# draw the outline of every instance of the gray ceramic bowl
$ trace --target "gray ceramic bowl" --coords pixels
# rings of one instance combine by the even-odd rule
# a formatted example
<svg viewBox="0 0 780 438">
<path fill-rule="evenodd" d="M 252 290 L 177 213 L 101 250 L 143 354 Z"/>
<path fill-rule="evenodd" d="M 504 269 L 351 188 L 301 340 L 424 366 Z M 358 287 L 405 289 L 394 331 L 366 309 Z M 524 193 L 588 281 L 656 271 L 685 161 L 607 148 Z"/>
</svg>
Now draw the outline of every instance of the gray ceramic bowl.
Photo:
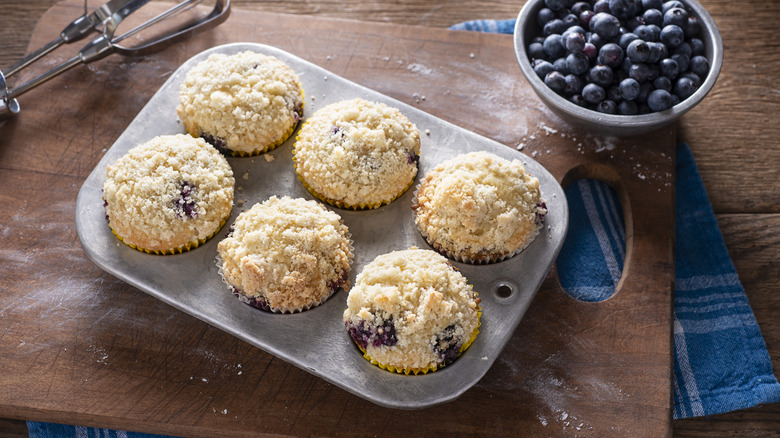
<svg viewBox="0 0 780 438">
<path fill-rule="evenodd" d="M 701 26 L 700 38 L 705 44 L 705 56 L 709 59 L 710 69 L 708 75 L 695 93 L 672 108 L 661 112 L 631 116 L 604 114 L 578 106 L 548 88 L 533 70 L 526 50 L 529 42 L 541 33 L 536 18 L 538 11 L 545 6 L 543 0 L 528 0 L 520 12 L 516 22 L 514 37 L 514 43 L 517 60 L 525 77 L 542 101 L 554 112 L 569 123 L 603 135 L 624 136 L 641 134 L 656 130 L 673 122 L 700 102 L 707 94 L 713 86 L 721 68 L 723 59 L 723 48 L 721 36 L 714 21 L 707 11 L 696 0 L 680 0 L 687 5 L 690 14 L 697 17 Z"/>
</svg>

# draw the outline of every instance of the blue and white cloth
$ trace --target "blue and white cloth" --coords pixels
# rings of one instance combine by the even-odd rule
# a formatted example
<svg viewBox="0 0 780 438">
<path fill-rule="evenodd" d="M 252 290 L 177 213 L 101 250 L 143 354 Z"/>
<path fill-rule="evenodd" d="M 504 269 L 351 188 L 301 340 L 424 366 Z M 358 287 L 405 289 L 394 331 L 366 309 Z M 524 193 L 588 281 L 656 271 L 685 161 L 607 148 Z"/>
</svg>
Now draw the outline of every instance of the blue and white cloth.
<svg viewBox="0 0 780 438">
<path fill-rule="evenodd" d="M 780 402 L 780 385 L 774 375 L 766 345 L 726 247 L 693 157 L 687 144 L 677 146 L 676 195 L 675 295 L 674 302 L 674 401 L 673 414 L 675 419 L 712 415 L 756 406 L 760 404 Z M 580 180 L 565 188 L 570 210 L 570 228 L 556 264 L 562 286 L 572 297 L 585 301 L 602 301 L 611 296 L 622 274 L 625 251 L 625 228 L 620 204 L 616 194 L 606 183 L 593 180 Z M 28 422 L 30 438 L 154 438 L 162 436 L 48 423 Z M 455 25 L 450 29 L 505 33 L 513 33 L 515 20 L 476 20 Z"/>
<path fill-rule="evenodd" d="M 676 228 L 674 312 L 674 419 L 717 414 L 780 401 L 780 385 L 774 375 L 765 343 L 729 255 L 692 155 L 686 143 L 677 146 Z M 578 180 L 565 189 L 570 208 L 570 228 L 556 264 L 560 281 L 564 289 L 575 298 L 592 302 L 601 301 L 611 296 L 622 274 L 625 251 L 625 238 L 621 207 L 616 194 L 606 183 L 594 180 Z"/>
</svg>

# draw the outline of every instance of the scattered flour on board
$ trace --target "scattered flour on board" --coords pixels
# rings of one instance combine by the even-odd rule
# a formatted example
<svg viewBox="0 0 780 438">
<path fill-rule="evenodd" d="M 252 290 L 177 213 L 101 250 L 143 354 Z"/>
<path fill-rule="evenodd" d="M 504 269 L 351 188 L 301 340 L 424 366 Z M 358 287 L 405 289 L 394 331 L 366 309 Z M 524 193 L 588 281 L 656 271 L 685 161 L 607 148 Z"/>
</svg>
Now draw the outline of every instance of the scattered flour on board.
<svg viewBox="0 0 780 438">
<path fill-rule="evenodd" d="M 408 70 L 413 73 L 419 73 L 424 75 L 428 75 L 432 73 L 433 71 L 429 68 L 422 64 L 416 63 L 412 63 L 407 66 L 407 70 Z"/>
</svg>

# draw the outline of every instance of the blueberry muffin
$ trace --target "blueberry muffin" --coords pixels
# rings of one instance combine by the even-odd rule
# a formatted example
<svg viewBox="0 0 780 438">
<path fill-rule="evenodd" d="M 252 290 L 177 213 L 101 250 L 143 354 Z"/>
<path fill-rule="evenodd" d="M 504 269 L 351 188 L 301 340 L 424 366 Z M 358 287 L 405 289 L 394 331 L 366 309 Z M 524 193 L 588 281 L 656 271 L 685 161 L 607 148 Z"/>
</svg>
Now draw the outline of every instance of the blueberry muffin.
<svg viewBox="0 0 780 438">
<path fill-rule="evenodd" d="M 510 161 L 484 151 L 459 155 L 435 167 L 422 178 L 416 193 L 416 198 L 412 207 L 415 211 L 415 222 L 423 237 L 438 251 L 452 259 L 468 263 L 489 263 L 503 260 L 517 254 L 529 244 L 538 233 L 547 212 L 545 202 L 541 197 L 538 179 L 529 175 L 519 160 Z"/>
<path fill-rule="evenodd" d="M 480 299 L 462 274 L 442 256 L 434 251 L 413 248 L 381 255 L 367 265 L 357 277 L 355 285 L 349 294 L 343 319 L 350 337 L 364 353 L 365 358 L 384 369 L 400 373 L 427 373 L 452 363 L 475 340 L 480 322 Z"/>
<path fill-rule="evenodd" d="M 389 203 L 405 192 L 412 185 L 417 172 L 417 167 L 420 150 L 420 136 L 417 127 L 398 110 L 383 104 L 357 98 L 331 104 L 322 108 L 309 118 L 299 132 L 294 149 L 295 168 L 299 178 L 313 195 L 337 207 L 351 209 L 370 209 Z"/>
<path fill-rule="evenodd" d="M 180 87 L 180 103 L 177 108 L 177 112 L 187 131 L 194 136 L 203 138 L 222 151 L 239 156 L 248 156 L 266 152 L 283 143 L 292 133 L 301 119 L 304 104 L 303 93 L 298 77 L 290 67 L 275 57 L 249 51 L 245 51 L 233 55 L 213 54 L 195 66 L 189 71 Z"/>
<path fill-rule="evenodd" d="M 291 313 L 307 310 L 321 304 L 340 288 L 350 290 L 348 276 L 353 257 L 353 250 L 349 232 L 338 214 L 327 209 L 318 202 L 296 198 L 271 196 L 266 202 L 256 204 L 250 209 L 238 216 L 228 236 L 218 244 L 218 261 L 220 273 L 234 295 L 246 303 L 264 310 L 279 313 Z"/>
<path fill-rule="evenodd" d="M 132 149 L 108 168 L 103 190 L 103 196 L 106 218 L 115 235 L 127 245 L 146 252 L 160 254 L 180 253 L 199 245 L 215 234 L 225 222 L 232 209 L 235 182 L 232 170 L 226 159 L 214 148 L 203 140 L 180 134 L 156 137 Z"/>
</svg>

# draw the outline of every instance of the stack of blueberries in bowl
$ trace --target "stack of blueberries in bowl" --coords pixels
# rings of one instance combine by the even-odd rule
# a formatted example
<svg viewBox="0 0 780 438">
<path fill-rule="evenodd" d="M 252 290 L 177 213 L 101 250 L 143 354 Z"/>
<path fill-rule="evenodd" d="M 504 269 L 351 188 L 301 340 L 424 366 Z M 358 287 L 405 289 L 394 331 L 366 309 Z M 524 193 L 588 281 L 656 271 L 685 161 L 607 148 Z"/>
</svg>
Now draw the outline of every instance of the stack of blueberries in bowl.
<svg viewBox="0 0 780 438">
<path fill-rule="evenodd" d="M 521 69 L 539 96 L 557 113 L 565 119 L 609 134 L 624 135 L 643 133 L 671 123 L 701 100 L 712 87 L 722 64 L 722 42 L 715 23 L 706 11 L 694 0 L 594 0 L 588 1 L 566 0 L 529 0 L 519 15 L 515 29 L 515 48 Z"/>
</svg>

